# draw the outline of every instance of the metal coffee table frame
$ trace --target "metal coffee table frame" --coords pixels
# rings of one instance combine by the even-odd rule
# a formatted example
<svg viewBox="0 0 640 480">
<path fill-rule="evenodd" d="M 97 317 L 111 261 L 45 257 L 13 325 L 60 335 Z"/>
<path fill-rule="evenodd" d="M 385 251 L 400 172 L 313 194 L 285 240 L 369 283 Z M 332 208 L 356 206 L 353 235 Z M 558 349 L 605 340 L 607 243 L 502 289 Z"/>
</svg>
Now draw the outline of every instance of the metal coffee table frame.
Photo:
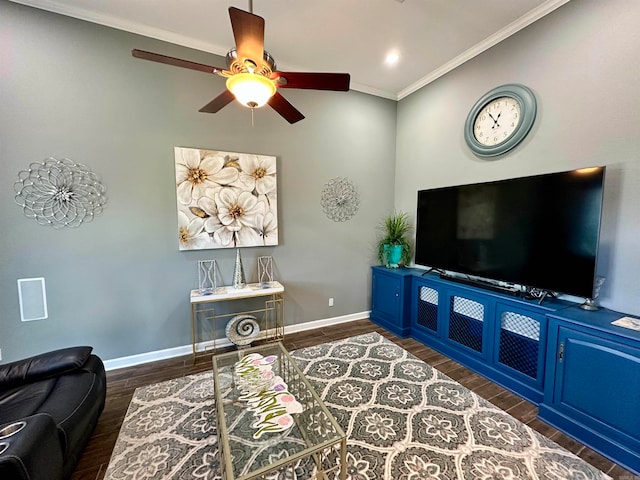
<svg viewBox="0 0 640 480">
<path fill-rule="evenodd" d="M 298 461 L 311 458 L 315 464 L 316 472 L 311 478 L 321 479 L 338 478 L 346 480 L 346 435 L 280 341 L 278 342 L 213 356 L 213 367 L 218 445 L 222 478 L 228 480 L 244 480 L 265 478 L 268 473 L 288 468 L 293 468 Z M 236 362 L 249 353 L 258 353 L 264 356 L 275 355 L 277 359 L 273 366 L 274 372 L 282 377 L 288 386 L 289 390 L 304 407 L 303 413 L 293 415 L 295 425 L 285 433 L 265 434 L 265 439 L 253 440 L 253 430 L 242 420 L 241 416 L 254 414 L 246 409 L 246 403 L 238 398 L 240 394 L 234 380 L 233 367 Z M 252 464 L 260 454 L 268 455 L 270 450 L 281 452 L 282 440 L 298 445 L 300 449 L 279 460 L 263 465 Z M 249 449 L 242 453 L 250 453 L 234 464 L 232 444 L 237 448 Z M 251 458 L 249 462 L 243 463 L 243 458 Z"/>
</svg>

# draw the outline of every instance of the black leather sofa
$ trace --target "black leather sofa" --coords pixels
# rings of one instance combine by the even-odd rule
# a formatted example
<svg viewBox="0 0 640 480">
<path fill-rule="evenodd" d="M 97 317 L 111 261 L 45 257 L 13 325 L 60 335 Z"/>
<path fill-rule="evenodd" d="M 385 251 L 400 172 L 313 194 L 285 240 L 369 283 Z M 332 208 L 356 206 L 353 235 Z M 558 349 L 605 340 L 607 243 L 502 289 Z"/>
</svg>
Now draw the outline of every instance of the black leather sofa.
<svg viewBox="0 0 640 480">
<path fill-rule="evenodd" d="M 69 479 L 96 425 L 105 403 L 106 389 L 106 379 L 104 366 L 100 358 L 91 353 L 92 347 L 73 347 L 46 353 L 0 366 L 0 480 L 52 480 Z"/>
</svg>

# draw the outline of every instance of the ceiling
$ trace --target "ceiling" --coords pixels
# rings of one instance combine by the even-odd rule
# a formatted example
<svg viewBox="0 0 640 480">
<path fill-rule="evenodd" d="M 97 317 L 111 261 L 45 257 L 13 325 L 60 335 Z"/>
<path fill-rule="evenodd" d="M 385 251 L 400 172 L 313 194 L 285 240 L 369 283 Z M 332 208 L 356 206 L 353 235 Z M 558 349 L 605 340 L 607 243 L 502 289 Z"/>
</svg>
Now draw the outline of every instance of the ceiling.
<svg viewBox="0 0 640 480">
<path fill-rule="evenodd" d="M 265 18 L 265 49 L 274 56 L 280 71 L 342 72 L 351 73 L 351 89 L 387 98 L 399 100 L 558 8 L 570 0 L 262 0 L 254 0 L 252 12 Z M 227 1 L 222 0 L 11 0 L 19 3 L 212 53 L 224 56 L 234 45 L 228 12 L 229 5 L 250 11 L 250 0 Z M 390 52 L 398 56 L 397 64 L 390 66 L 384 60 Z"/>
</svg>

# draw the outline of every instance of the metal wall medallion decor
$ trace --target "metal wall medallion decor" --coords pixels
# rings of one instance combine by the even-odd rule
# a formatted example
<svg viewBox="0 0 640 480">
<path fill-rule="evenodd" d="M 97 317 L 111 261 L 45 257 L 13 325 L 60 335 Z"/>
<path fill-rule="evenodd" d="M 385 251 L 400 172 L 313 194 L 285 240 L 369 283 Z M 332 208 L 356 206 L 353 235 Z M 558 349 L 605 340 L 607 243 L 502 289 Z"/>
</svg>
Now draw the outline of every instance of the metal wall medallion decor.
<svg viewBox="0 0 640 480">
<path fill-rule="evenodd" d="M 245 247 L 252 246 L 269 246 L 278 244 L 276 157 L 261 155 L 178 147 L 174 148 L 176 177 L 179 250 L 190 250 Z"/>
<path fill-rule="evenodd" d="M 26 217 L 35 219 L 40 225 L 49 225 L 57 229 L 67 227 L 77 227 L 84 223 L 92 221 L 95 216 L 101 214 L 107 201 L 106 190 L 98 175 L 91 171 L 85 166 L 66 158 L 60 160 L 50 157 L 41 163 L 35 162 L 30 164 L 27 170 L 19 171 L 18 180 L 14 183 L 15 197 L 15 202 L 21 206 Z"/>
<path fill-rule="evenodd" d="M 330 219 L 336 222 L 343 222 L 348 220 L 354 216 L 358 210 L 360 202 L 358 190 L 354 184 L 346 178 L 341 177 L 337 177 L 330 180 L 324 186 L 321 195 L 321 205 L 326 216 Z"/>
</svg>

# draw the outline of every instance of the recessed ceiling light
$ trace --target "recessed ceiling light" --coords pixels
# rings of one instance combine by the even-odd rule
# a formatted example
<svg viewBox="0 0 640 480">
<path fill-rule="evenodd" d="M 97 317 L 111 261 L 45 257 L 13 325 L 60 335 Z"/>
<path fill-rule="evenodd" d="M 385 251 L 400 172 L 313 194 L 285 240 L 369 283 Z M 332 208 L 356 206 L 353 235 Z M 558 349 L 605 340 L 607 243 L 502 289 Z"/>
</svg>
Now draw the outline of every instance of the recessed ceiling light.
<svg viewBox="0 0 640 480">
<path fill-rule="evenodd" d="M 385 64 L 389 66 L 393 66 L 397 64 L 400 58 L 398 53 L 396 52 L 391 52 L 386 55 L 385 60 Z"/>
</svg>

